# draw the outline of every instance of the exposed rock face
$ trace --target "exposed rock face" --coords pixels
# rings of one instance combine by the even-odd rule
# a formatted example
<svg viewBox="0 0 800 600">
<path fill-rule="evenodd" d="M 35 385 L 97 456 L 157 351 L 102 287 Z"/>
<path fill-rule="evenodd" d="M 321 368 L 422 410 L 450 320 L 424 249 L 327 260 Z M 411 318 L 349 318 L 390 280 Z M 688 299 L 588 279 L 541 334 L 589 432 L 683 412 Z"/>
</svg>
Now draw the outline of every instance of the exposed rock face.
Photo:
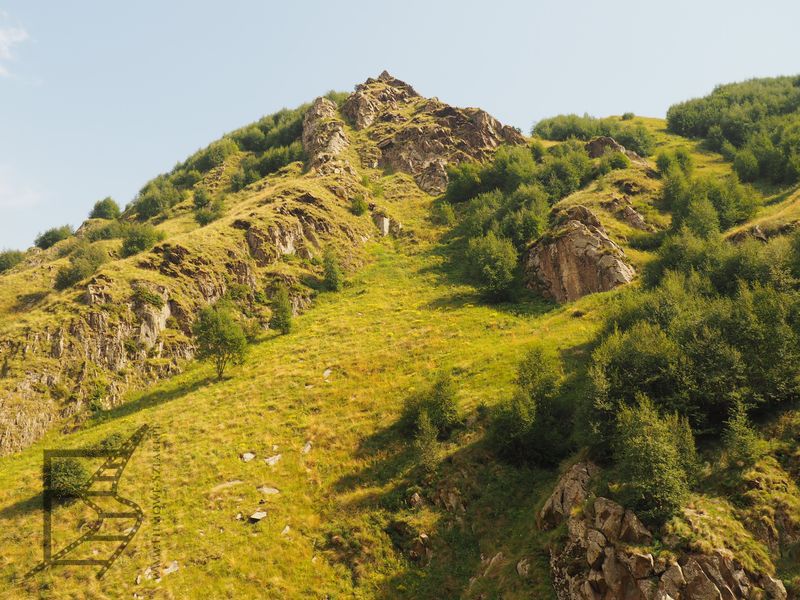
<svg viewBox="0 0 800 600">
<path fill-rule="evenodd" d="M 503 125 L 483 110 L 472 108 L 454 108 L 435 99 L 423 99 L 407 84 L 384 72 L 376 79 L 369 79 L 363 84 L 359 85 L 343 106 L 342 113 L 359 129 L 367 129 L 369 138 L 375 142 L 375 151 L 365 153 L 362 158 L 368 167 L 382 166 L 410 173 L 421 188 L 430 193 L 440 193 L 447 187 L 447 165 L 468 160 L 481 160 L 487 158 L 501 144 L 525 144 L 523 136 L 513 128 Z"/>
<path fill-rule="evenodd" d="M 633 268 L 627 263 L 622 248 L 611 240 L 595 215 L 587 207 L 576 206 L 568 208 L 562 217 L 563 224 L 555 234 L 538 240 L 530 249 L 525 259 L 526 284 L 546 297 L 559 302 L 572 301 L 590 293 L 606 291 L 631 281 L 635 275 Z"/>
<path fill-rule="evenodd" d="M 627 149 L 611 137 L 605 136 L 600 136 L 591 140 L 585 144 L 585 148 L 591 158 L 598 158 L 607 152 L 620 152 L 628 157 L 631 162 L 643 166 L 647 166 L 647 161 L 635 152 Z"/>
<path fill-rule="evenodd" d="M 642 215 L 633 207 L 630 200 L 626 195 L 621 198 L 614 198 L 607 202 L 602 203 L 602 207 L 614 213 L 617 218 L 625 222 L 632 227 L 639 230 L 651 232 L 655 229 L 646 222 Z"/>
<path fill-rule="evenodd" d="M 552 528 L 566 520 L 568 534 L 563 543 L 551 546 L 551 567 L 556 594 L 559 600 L 729 600 L 764 598 L 763 591 L 767 598 L 784 600 L 788 597 L 782 583 L 766 574 L 748 574 L 726 550 L 716 550 L 710 554 L 679 554 L 676 560 L 667 560 L 636 548 L 652 544 L 652 535 L 633 512 L 606 498 L 598 497 L 587 506 L 589 475 L 597 470 L 591 463 L 578 463 L 562 476 L 553 494 L 537 517 L 541 527 Z M 560 507 L 560 511 L 553 511 L 554 506 Z"/>
<path fill-rule="evenodd" d="M 324 97 L 318 97 L 306 114 L 303 122 L 302 143 L 308 157 L 310 167 L 324 173 L 335 172 L 337 168 L 342 168 L 331 163 L 349 146 L 349 141 L 344 130 L 344 124 L 339 117 L 336 104 Z"/>
</svg>

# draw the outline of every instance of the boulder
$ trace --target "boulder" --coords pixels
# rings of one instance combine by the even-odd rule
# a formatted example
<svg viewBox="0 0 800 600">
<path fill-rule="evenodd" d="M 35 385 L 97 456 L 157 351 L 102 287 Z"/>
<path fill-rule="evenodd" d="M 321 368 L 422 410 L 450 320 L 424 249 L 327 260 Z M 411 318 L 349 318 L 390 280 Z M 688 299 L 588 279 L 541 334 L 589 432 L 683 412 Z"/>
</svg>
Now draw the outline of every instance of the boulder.
<svg viewBox="0 0 800 600">
<path fill-rule="evenodd" d="M 542 236 L 529 250 L 524 260 L 526 282 L 528 287 L 557 302 L 573 301 L 587 294 L 610 290 L 633 280 L 636 272 L 627 261 L 623 249 L 611 240 L 595 215 L 587 207 L 578 206 L 569 208 L 562 216 L 563 224 L 551 235 Z"/>
<path fill-rule="evenodd" d="M 594 501 L 594 511 L 595 515 L 594 522 L 594 526 L 611 542 L 618 541 L 623 520 L 625 514 L 625 510 L 621 505 L 606 498 L 600 497 Z"/>
<path fill-rule="evenodd" d="M 635 152 L 627 149 L 611 137 L 607 136 L 598 136 L 585 144 L 585 149 L 591 158 L 598 158 L 602 156 L 607 152 L 619 152 L 627 156 L 631 162 L 643 166 L 647 166 L 647 161 L 640 156 Z"/>
<path fill-rule="evenodd" d="M 571 466 L 558 481 L 553 492 L 540 511 L 537 520 L 540 528 L 548 529 L 556 526 L 569 516 L 573 508 L 584 503 L 588 494 L 588 486 L 591 479 L 598 471 L 598 467 L 592 462 L 580 462 Z"/>
</svg>

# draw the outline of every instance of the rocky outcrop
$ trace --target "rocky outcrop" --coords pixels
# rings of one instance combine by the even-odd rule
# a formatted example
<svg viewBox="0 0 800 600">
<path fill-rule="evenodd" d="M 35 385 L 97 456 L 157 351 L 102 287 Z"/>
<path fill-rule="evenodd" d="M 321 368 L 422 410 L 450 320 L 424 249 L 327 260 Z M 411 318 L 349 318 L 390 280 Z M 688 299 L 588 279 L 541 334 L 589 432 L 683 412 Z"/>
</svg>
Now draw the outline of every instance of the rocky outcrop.
<svg viewBox="0 0 800 600">
<path fill-rule="evenodd" d="M 633 206 L 630 200 L 626 195 L 621 198 L 614 197 L 609 201 L 600 204 L 603 208 L 611 212 L 619 219 L 634 228 L 643 231 L 651 232 L 655 229 L 646 222 L 644 218 Z"/>
<path fill-rule="evenodd" d="M 635 152 L 627 149 L 611 137 L 607 136 L 599 136 L 591 140 L 585 144 L 585 149 L 591 158 L 598 158 L 609 152 L 619 152 L 625 155 L 633 163 L 643 166 L 648 166 L 647 161 Z"/>
<path fill-rule="evenodd" d="M 323 174 L 337 173 L 344 169 L 353 170 L 346 162 L 336 165 L 336 160 L 350 144 L 344 129 L 344 123 L 339 117 L 336 104 L 327 98 L 318 97 L 304 116 L 302 136 L 301 140 L 305 151 L 308 157 L 309 166 Z"/>
<path fill-rule="evenodd" d="M 371 167 L 379 166 L 406 172 L 412 175 L 419 186 L 428 193 L 441 193 L 447 186 L 447 165 L 469 160 L 482 160 L 488 157 L 502 144 L 522 144 L 526 141 L 517 130 L 502 124 L 483 110 L 472 108 L 461 109 L 447 105 L 434 98 L 426 99 L 421 97 L 407 84 L 384 72 L 376 79 L 369 79 L 363 84 L 359 85 L 343 106 L 342 112 L 353 124 L 356 129 L 366 129 L 368 137 L 376 144 L 371 151 L 362 151 L 362 159 Z"/>
<path fill-rule="evenodd" d="M 524 260 L 526 281 L 528 287 L 557 302 L 573 301 L 587 294 L 609 290 L 631 281 L 635 274 L 621 247 L 612 241 L 595 215 L 587 207 L 575 206 L 567 209 L 557 217 L 556 231 L 541 238 L 530 248 Z"/>
<path fill-rule="evenodd" d="M 784 600 L 788 597 L 782 583 L 767 574 L 747 573 L 739 562 L 726 550 L 720 549 L 708 554 L 686 553 L 674 549 L 663 557 L 650 551 L 653 536 L 632 511 L 607 498 L 599 497 L 590 502 L 588 488 L 590 475 L 597 471 L 591 463 L 577 463 L 564 474 L 538 516 L 539 525 L 548 530 L 566 521 L 566 537 L 561 541 L 550 546 L 550 562 L 556 596 L 561 600 L 727 600 L 766 598 Z"/>
</svg>

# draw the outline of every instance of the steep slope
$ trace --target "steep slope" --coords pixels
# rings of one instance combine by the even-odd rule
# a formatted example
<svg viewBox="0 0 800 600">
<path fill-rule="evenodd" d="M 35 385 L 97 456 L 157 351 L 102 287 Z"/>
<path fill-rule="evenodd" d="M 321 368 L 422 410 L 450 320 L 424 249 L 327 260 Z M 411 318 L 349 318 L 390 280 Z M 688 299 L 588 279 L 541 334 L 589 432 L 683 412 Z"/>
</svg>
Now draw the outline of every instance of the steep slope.
<svg viewBox="0 0 800 600">
<path fill-rule="evenodd" d="M 76 241 L 69 239 L 44 252 L 29 251 L 27 261 L 0 277 L 0 363 L 3 367 L 0 383 L 0 453 L 17 450 L 37 440 L 48 428 L 69 418 L 83 418 L 90 408 L 108 407 L 119 402 L 125 390 L 179 371 L 192 354 L 191 325 L 200 306 L 217 301 L 238 286 L 244 286 L 246 308 L 260 327 L 266 324 L 270 311 L 258 304 L 258 297 L 269 296 L 280 281 L 288 285 L 297 311 L 309 304 L 320 272 L 319 258 L 325 245 L 337 248 L 347 268 L 355 268 L 361 260 L 360 245 L 376 233 L 368 218 L 352 216 L 349 209 L 354 197 L 367 198 L 375 207 L 375 221 L 392 221 L 369 186 L 377 163 L 361 159 L 378 151 L 379 163 L 421 178 L 435 170 L 437 185 L 446 183 L 446 165 L 466 159 L 484 157 L 506 139 L 522 142 L 522 137 L 477 109 L 458 109 L 407 92 L 411 87 L 385 74 L 360 86 L 344 103 L 346 115 L 360 114 L 357 104 L 368 97 L 377 120 L 354 135 L 340 118 L 337 104 L 323 97 L 304 110 L 300 136 L 308 164 L 295 163 L 236 192 L 227 192 L 237 166 L 247 164 L 250 130 L 235 132 L 187 161 L 183 171 L 197 164 L 201 168 L 218 149 L 225 158 L 189 189 L 196 194 L 199 188 L 220 194 L 227 211 L 223 217 L 202 228 L 190 222 L 191 202 L 186 198 L 164 213 L 151 216 L 147 186 L 125 214 L 128 221 L 147 216 L 168 238 L 146 253 L 108 263 L 87 281 L 61 292 L 52 291 L 53 277 Z M 88 239 L 95 224 L 88 223 L 78 231 L 78 238 Z M 102 241 L 93 243 L 120 254 L 116 242 Z M 397 111 L 410 114 L 387 129 Z M 158 190 L 163 177 L 150 186 Z"/>
</svg>

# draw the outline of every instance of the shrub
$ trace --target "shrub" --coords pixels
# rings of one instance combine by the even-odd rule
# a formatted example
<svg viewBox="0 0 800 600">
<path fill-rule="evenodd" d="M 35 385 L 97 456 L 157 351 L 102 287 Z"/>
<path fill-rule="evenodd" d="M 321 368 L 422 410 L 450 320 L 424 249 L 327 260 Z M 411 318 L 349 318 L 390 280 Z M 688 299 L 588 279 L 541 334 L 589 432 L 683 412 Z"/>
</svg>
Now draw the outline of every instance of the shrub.
<svg viewBox="0 0 800 600">
<path fill-rule="evenodd" d="M 35 241 L 36 248 L 47 249 L 59 242 L 73 235 L 73 228 L 68 225 L 64 225 L 64 226 L 52 228 L 38 235 Z"/>
<path fill-rule="evenodd" d="M 507 298 L 514 279 L 518 255 L 513 243 L 508 239 L 496 236 L 491 230 L 486 236 L 469 239 L 466 256 L 468 274 L 482 289 L 490 298 L 495 300 Z"/>
<path fill-rule="evenodd" d="M 436 224 L 448 226 L 452 227 L 456 223 L 457 219 L 452 205 L 448 202 L 443 200 L 434 204 L 431 209 L 431 220 Z"/>
<path fill-rule="evenodd" d="M 181 192 L 175 187 L 173 183 L 164 176 L 160 176 L 150 182 L 142 189 L 134 200 L 131 206 L 131 210 L 135 213 L 140 220 L 146 220 L 161 214 L 169 208 L 179 203 L 182 198 Z"/>
<path fill-rule="evenodd" d="M 621 115 L 621 120 L 625 121 L 634 119 L 635 115 L 633 112 L 626 112 Z"/>
<path fill-rule="evenodd" d="M 517 462 L 529 462 L 545 466 L 555 465 L 566 455 L 570 447 L 569 417 L 558 397 L 561 375 L 561 365 L 556 356 L 536 345 L 528 352 L 518 368 L 517 388 L 514 394 L 500 405 L 494 417 L 490 432 L 490 441 L 497 452 L 504 458 Z"/>
<path fill-rule="evenodd" d="M 734 405 L 729 418 L 726 422 L 723 437 L 724 445 L 731 463 L 739 467 L 751 466 L 760 458 L 763 453 L 760 440 L 757 434 L 750 424 L 746 409 L 743 403 L 739 402 Z"/>
<path fill-rule="evenodd" d="M 357 216 L 361 216 L 365 214 L 368 210 L 368 204 L 365 199 L 363 195 L 360 194 L 351 199 L 351 205 L 350 209 L 353 214 Z"/>
<path fill-rule="evenodd" d="M 402 429 L 408 434 L 414 434 L 417 430 L 420 418 L 420 414 L 424 411 L 427 415 L 439 439 L 446 439 L 461 422 L 456 394 L 456 386 L 449 372 L 442 372 L 430 387 L 411 396 L 406 401 L 400 421 Z"/>
<path fill-rule="evenodd" d="M 224 206 L 221 200 L 217 199 L 212 202 L 209 206 L 199 209 L 195 213 L 195 220 L 199 225 L 204 226 L 220 218 L 224 213 Z"/>
<path fill-rule="evenodd" d="M 1 274 L 11 269 L 22 261 L 24 257 L 23 252 L 15 250 L 5 250 L 0 252 L 0 274 Z"/>
<path fill-rule="evenodd" d="M 437 431 L 430 418 L 427 411 L 423 409 L 419 413 L 416 425 L 416 430 L 414 437 L 413 444 L 418 464 L 422 467 L 425 473 L 430 474 L 435 472 L 438 464 L 438 452 Z"/>
<path fill-rule="evenodd" d="M 119 206 L 111 197 L 107 197 L 97 202 L 96 202 L 90 214 L 90 218 L 107 219 L 117 219 L 122 214 Z"/>
<path fill-rule="evenodd" d="M 211 197 L 207 190 L 203 188 L 199 188 L 194 191 L 193 201 L 195 208 L 200 209 L 207 207 L 211 202 Z"/>
<path fill-rule="evenodd" d="M 654 147 L 655 141 L 652 135 L 642 124 L 625 123 L 613 118 L 598 119 L 587 115 L 581 116 L 571 114 L 557 116 L 540 121 L 533 127 L 533 133 L 545 139 L 564 141 L 573 138 L 588 140 L 594 137 L 602 135 L 612 137 L 626 148 L 634 151 L 643 156 L 649 155 Z"/>
<path fill-rule="evenodd" d="M 745 149 L 736 153 L 734 160 L 734 169 L 741 180 L 745 182 L 751 182 L 756 180 L 759 176 L 759 163 L 752 151 L 748 149 Z"/>
<path fill-rule="evenodd" d="M 292 326 L 292 319 L 293 309 L 289 295 L 288 290 L 283 284 L 277 287 L 272 300 L 272 315 L 269 324 L 270 328 L 280 331 L 281 335 L 290 333 Z"/>
<path fill-rule="evenodd" d="M 132 300 L 137 303 L 143 305 L 147 304 L 153 306 L 158 309 L 164 308 L 164 300 L 162 296 L 155 292 L 151 291 L 144 287 L 137 287 L 132 294 Z"/>
<path fill-rule="evenodd" d="M 164 238 L 164 234 L 152 226 L 145 224 L 138 224 L 132 223 L 127 226 L 122 235 L 122 243 L 121 252 L 123 257 L 128 257 L 144 251 L 148 250 Z"/>
<path fill-rule="evenodd" d="M 641 395 L 634 406 L 622 406 L 618 415 L 614 451 L 618 472 L 623 483 L 620 496 L 626 506 L 634 510 L 647 523 L 657 526 L 666 522 L 681 508 L 688 496 L 687 476 L 682 467 L 673 432 L 670 428 L 669 421 L 662 418 L 653 404 L 646 396 Z"/>
<path fill-rule="evenodd" d="M 57 271 L 55 281 L 55 289 L 62 290 L 72 286 L 95 273 L 99 266 L 108 260 L 108 255 L 103 249 L 92 245 L 86 242 L 82 242 L 73 251 L 70 257 L 70 264 L 62 267 Z"/>
<path fill-rule="evenodd" d="M 198 319 L 193 328 L 197 349 L 197 359 L 211 361 L 214 365 L 218 379 L 222 379 L 226 367 L 230 364 L 243 364 L 247 348 L 247 339 L 242 328 L 235 320 L 230 310 L 225 307 L 207 307 L 201 311 Z"/>
<path fill-rule="evenodd" d="M 73 457 L 67 457 L 54 460 L 45 476 L 47 490 L 58 500 L 66 500 L 76 498 L 80 496 L 89 478 L 89 476 L 86 470 L 78 459 Z"/>
<path fill-rule="evenodd" d="M 343 276 L 339 261 L 333 249 L 329 247 L 325 250 L 323 260 L 324 282 L 325 288 L 329 291 L 340 291 L 343 286 Z"/>
</svg>

